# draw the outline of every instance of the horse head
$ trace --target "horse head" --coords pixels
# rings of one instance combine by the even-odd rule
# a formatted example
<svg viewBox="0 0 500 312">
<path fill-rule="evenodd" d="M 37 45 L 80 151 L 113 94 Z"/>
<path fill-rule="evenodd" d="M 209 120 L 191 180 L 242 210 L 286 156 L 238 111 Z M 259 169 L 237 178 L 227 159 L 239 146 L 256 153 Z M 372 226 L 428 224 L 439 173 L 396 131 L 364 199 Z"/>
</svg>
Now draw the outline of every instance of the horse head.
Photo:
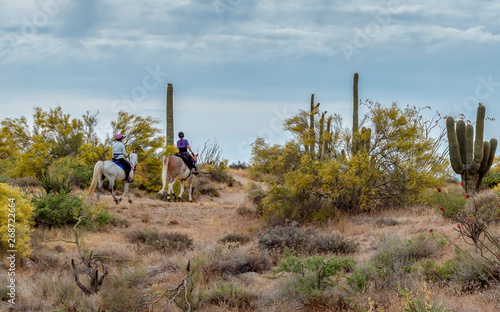
<svg viewBox="0 0 500 312">
<path fill-rule="evenodd" d="M 129 157 L 129 161 L 131 166 L 134 171 L 136 170 L 136 167 L 138 163 L 138 155 L 135 153 L 131 153 Z"/>
</svg>

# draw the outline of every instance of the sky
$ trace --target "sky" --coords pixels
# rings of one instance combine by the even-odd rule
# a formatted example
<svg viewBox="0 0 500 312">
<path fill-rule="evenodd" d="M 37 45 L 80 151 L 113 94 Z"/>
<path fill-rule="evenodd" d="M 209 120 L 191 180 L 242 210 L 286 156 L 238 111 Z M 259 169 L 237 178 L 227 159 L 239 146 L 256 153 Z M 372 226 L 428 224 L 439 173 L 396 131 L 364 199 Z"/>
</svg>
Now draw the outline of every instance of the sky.
<svg viewBox="0 0 500 312">
<path fill-rule="evenodd" d="M 116 119 L 120 110 L 143 116 L 152 116 L 160 120 L 159 127 L 165 130 L 165 101 L 167 82 L 174 85 L 174 132 L 183 131 L 195 151 L 201 150 L 205 142 L 218 142 L 224 158 L 232 162 L 249 160 L 252 142 L 259 136 L 274 144 L 281 144 L 292 137 L 281 129 L 283 121 L 309 106 L 311 93 L 321 105 L 321 109 L 344 116 L 344 126 L 350 125 L 352 116 L 352 82 L 354 73 L 359 72 L 359 97 L 389 105 L 394 101 L 401 105 L 429 106 L 444 115 L 464 114 L 474 120 L 478 102 L 486 105 L 486 115 L 497 120 L 486 122 L 485 139 L 496 136 L 500 114 L 500 2 L 479 0 L 405 1 L 357 0 L 353 1 L 301 0 L 280 1 L 276 0 L 100 0 L 0 0 L 0 120 L 25 116 L 30 120 L 35 105 L 47 110 L 59 106 L 73 117 L 79 118 L 88 111 L 92 113 L 99 111 L 97 132 L 102 139 L 112 132 L 110 122 Z"/>
</svg>

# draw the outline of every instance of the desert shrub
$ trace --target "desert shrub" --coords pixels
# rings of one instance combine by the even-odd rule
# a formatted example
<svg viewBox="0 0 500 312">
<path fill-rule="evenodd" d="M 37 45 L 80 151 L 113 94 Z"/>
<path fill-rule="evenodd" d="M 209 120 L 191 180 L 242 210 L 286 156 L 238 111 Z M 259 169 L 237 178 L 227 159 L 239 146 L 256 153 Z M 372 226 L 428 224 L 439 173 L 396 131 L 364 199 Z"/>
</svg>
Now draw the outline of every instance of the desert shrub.
<svg viewBox="0 0 500 312">
<path fill-rule="evenodd" d="M 415 271 L 414 265 L 417 261 L 428 258 L 438 250 L 439 244 L 435 239 L 421 235 L 408 240 L 388 235 L 380 237 L 375 255 L 373 257 L 372 262 L 377 272 L 377 278 L 383 282 L 387 282 L 391 286 L 395 286 L 399 279 L 405 279 L 409 277 L 408 274 Z"/>
<path fill-rule="evenodd" d="M 66 177 L 60 177 L 48 172 L 43 173 L 45 174 L 40 175 L 38 179 L 42 188 L 45 190 L 46 194 L 54 193 L 55 194 L 62 194 L 60 193 L 68 194 L 73 191 L 73 184 L 71 180 L 70 176 Z"/>
<path fill-rule="evenodd" d="M 145 310 L 145 306 L 142 299 L 143 295 L 140 290 L 141 286 L 146 280 L 146 275 L 142 270 L 129 272 L 125 270 L 118 276 L 111 279 L 101 291 L 101 302 L 98 310 L 109 311 L 136 311 Z"/>
<path fill-rule="evenodd" d="M 448 308 L 442 303 L 436 302 L 431 300 L 431 291 L 427 288 L 427 284 L 425 281 L 423 284 L 422 294 L 424 298 L 419 297 L 415 298 L 416 295 L 414 294 L 406 288 L 404 289 L 399 288 L 399 292 L 401 296 L 401 299 L 404 312 L 448 312 L 452 310 Z"/>
<path fill-rule="evenodd" d="M 93 166 L 76 164 L 76 163 L 72 165 L 73 172 L 72 170 L 72 172 L 71 179 L 72 183 L 81 189 L 84 189 L 89 187 L 91 183 L 93 176 Z"/>
<path fill-rule="evenodd" d="M 96 228 L 106 224 L 112 224 L 116 226 L 122 225 L 126 225 L 127 221 L 110 215 L 107 207 L 104 203 L 100 203 L 92 205 L 86 204 L 80 197 L 74 196 L 68 196 L 64 192 L 57 194 L 52 193 L 32 197 L 31 202 L 35 208 L 34 213 L 35 226 L 61 227 L 62 226 L 76 224 L 78 217 L 82 216 L 81 225 L 92 228 Z"/>
<path fill-rule="evenodd" d="M 473 217 L 481 220 L 489 224 L 500 221 L 500 201 L 499 196 L 494 192 L 488 191 L 484 191 L 474 196 L 473 200 L 468 200 L 465 205 L 464 210 L 467 212 L 473 212 L 474 215 L 470 215 L 471 219 Z"/>
<path fill-rule="evenodd" d="M 251 209 L 246 206 L 241 206 L 237 208 L 237 213 L 242 216 L 250 216 L 256 213 L 255 211 Z"/>
<path fill-rule="evenodd" d="M 289 248 L 293 249 L 299 253 L 308 255 L 316 253 L 326 253 L 349 254 L 354 252 L 358 249 L 359 244 L 340 235 L 321 235 L 313 229 L 309 228 L 303 229 L 298 227 L 296 221 L 282 226 L 278 226 L 267 229 L 265 233 L 258 232 L 258 244 L 261 249 L 276 250 L 274 251 L 283 252 L 285 248 Z"/>
<path fill-rule="evenodd" d="M 229 165 L 229 168 L 234 169 L 239 169 L 243 170 L 248 168 L 248 164 L 246 162 L 242 162 L 238 161 L 237 163 L 234 162 Z"/>
<path fill-rule="evenodd" d="M 227 160 L 223 160 L 217 164 L 210 164 L 208 163 L 199 168 L 202 169 L 204 173 L 208 173 L 212 179 L 220 183 L 223 183 L 229 186 L 233 186 L 234 184 L 234 179 L 228 172 L 229 167 L 227 166 L 228 161 Z"/>
<path fill-rule="evenodd" d="M 20 177 L 22 178 L 9 179 L 4 182 L 6 182 L 8 181 L 10 185 L 21 187 L 19 188 L 25 189 L 29 187 L 35 187 L 40 186 L 38 179 L 31 177 Z"/>
<path fill-rule="evenodd" d="M 261 273 L 271 269 L 271 261 L 267 253 L 259 250 L 237 248 L 233 245 L 216 244 L 203 251 L 204 252 L 197 257 L 197 261 L 199 264 L 199 271 L 203 279 L 207 281 L 214 279 L 236 275 L 248 272 L 254 272 Z"/>
<path fill-rule="evenodd" d="M 227 244 L 227 243 L 232 244 L 240 244 L 242 245 L 247 243 L 251 240 L 250 239 L 248 236 L 241 234 L 233 233 L 231 233 L 226 235 L 217 241 L 220 243 Z"/>
<path fill-rule="evenodd" d="M 9 294 L 10 288 L 8 288 L 8 286 L 10 283 L 10 278 L 5 274 L 6 275 L 1 278 L 0 279 L 0 302 L 4 301 L 8 301 L 10 298 Z"/>
<path fill-rule="evenodd" d="M 363 292 L 367 291 L 369 286 L 376 277 L 376 272 L 375 267 L 368 263 L 368 264 L 361 265 L 356 267 L 349 276 L 346 276 L 346 280 L 347 284 L 351 287 L 351 289 L 357 292 Z"/>
<path fill-rule="evenodd" d="M 325 289 L 334 289 L 338 287 L 343 277 L 341 273 L 347 272 L 352 270 L 356 263 L 352 258 L 325 257 L 324 255 L 316 256 L 304 257 L 300 255 L 296 256 L 293 250 L 287 248 L 285 251 L 285 259 L 272 271 L 274 276 L 278 276 L 283 273 L 290 273 L 294 275 L 291 280 L 289 291 L 290 299 L 295 300 L 310 308 L 313 306 L 326 306 L 326 302 L 324 296 Z"/>
<path fill-rule="evenodd" d="M 74 224 L 77 222 L 76 218 L 83 212 L 84 208 L 83 200 L 75 196 L 67 196 L 64 192 L 57 194 L 49 193 L 45 195 L 32 197 L 32 203 L 35 207 L 34 218 L 36 226 L 62 226 L 68 224 Z"/>
<path fill-rule="evenodd" d="M 490 262 L 477 255 L 468 255 L 464 252 L 456 249 L 454 257 L 440 264 L 432 260 L 428 260 L 422 264 L 422 273 L 427 280 L 439 283 L 444 285 L 448 285 L 452 283 L 458 284 L 463 292 L 471 292 L 480 291 L 497 283 L 500 279 L 500 268 L 494 265 Z M 471 260 L 470 256 L 474 257 Z"/>
<path fill-rule="evenodd" d="M 383 218 L 378 218 L 373 221 L 373 223 L 377 226 L 393 226 L 399 224 L 399 222 L 398 221 L 391 218 L 385 218 L 381 217 Z"/>
<path fill-rule="evenodd" d="M 335 211 L 323 198 L 312 196 L 302 196 L 292 189 L 285 186 L 274 185 L 262 200 L 262 208 L 264 220 L 269 224 L 273 225 L 277 224 L 281 224 L 288 220 L 297 221 L 312 219 L 322 221 L 334 215 Z"/>
<path fill-rule="evenodd" d="M 198 175 L 198 177 L 193 181 L 193 185 L 194 193 L 197 193 L 201 195 L 208 195 L 214 197 L 219 197 L 220 193 L 218 185 L 212 181 L 209 177 L 207 177 L 204 175 Z"/>
<path fill-rule="evenodd" d="M 439 187 L 427 190 L 424 195 L 421 199 L 421 202 L 437 209 L 440 207 L 444 217 L 448 218 L 452 218 L 465 208 L 466 199 L 464 196 L 464 192 L 460 184 L 453 184 L 448 187 L 446 191 L 443 190 Z"/>
<path fill-rule="evenodd" d="M 247 195 L 247 197 L 255 206 L 258 214 L 262 214 L 263 210 L 263 205 L 262 201 L 266 195 L 266 192 L 259 186 L 255 183 L 251 182 L 253 183 L 250 183 Z"/>
<path fill-rule="evenodd" d="M 488 174 L 483 178 L 483 182 L 482 180 L 484 186 L 491 189 L 495 187 L 499 184 L 500 184 L 500 170 L 496 169 L 492 170 L 490 170 Z"/>
<path fill-rule="evenodd" d="M 152 248 L 157 250 L 168 251 L 182 251 L 192 247 L 193 240 L 186 235 L 176 232 L 168 232 L 160 233 L 153 229 L 135 229 L 128 232 L 127 236 L 130 242 L 139 244 L 140 245 L 144 244 Z"/>
<path fill-rule="evenodd" d="M 254 304 L 253 302 L 257 299 L 257 295 L 253 293 L 249 290 L 240 286 L 233 282 L 218 282 L 215 286 L 206 296 L 206 302 L 207 302 L 213 305 L 220 305 L 229 307 L 238 311 L 254 311 Z"/>
<path fill-rule="evenodd" d="M 31 252 L 30 243 L 30 233 L 32 232 L 33 220 L 33 216 L 32 218 L 34 208 L 31 202 L 24 198 L 24 194 L 17 189 L 0 182 L 0 250 L 11 250 L 15 249 L 20 257 L 25 257 L 29 256 Z M 16 246 L 10 246 L 13 242 Z M 9 240 L 15 238 L 15 241 Z"/>
</svg>

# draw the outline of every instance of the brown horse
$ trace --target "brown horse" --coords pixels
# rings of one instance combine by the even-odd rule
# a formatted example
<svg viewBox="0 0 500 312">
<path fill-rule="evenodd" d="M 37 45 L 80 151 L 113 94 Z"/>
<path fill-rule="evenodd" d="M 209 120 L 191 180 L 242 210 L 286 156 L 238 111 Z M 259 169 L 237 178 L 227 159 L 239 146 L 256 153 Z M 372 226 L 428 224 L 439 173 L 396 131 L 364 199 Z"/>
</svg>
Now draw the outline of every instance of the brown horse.
<svg viewBox="0 0 500 312">
<path fill-rule="evenodd" d="M 180 180 L 181 188 L 180 193 L 178 197 L 180 199 L 184 191 L 184 182 L 188 180 L 189 186 L 189 201 L 193 202 L 192 201 L 192 184 L 194 176 L 189 167 L 185 163 L 181 157 L 175 156 L 163 157 L 162 180 L 162 189 L 157 193 L 157 197 L 164 199 L 171 200 L 171 193 L 173 194 L 173 198 L 176 199 L 177 197 L 173 190 L 173 186 L 176 180 L 176 179 Z M 198 154 L 192 156 L 196 161 Z M 165 195 L 165 190 L 168 182 L 168 189 Z"/>
</svg>

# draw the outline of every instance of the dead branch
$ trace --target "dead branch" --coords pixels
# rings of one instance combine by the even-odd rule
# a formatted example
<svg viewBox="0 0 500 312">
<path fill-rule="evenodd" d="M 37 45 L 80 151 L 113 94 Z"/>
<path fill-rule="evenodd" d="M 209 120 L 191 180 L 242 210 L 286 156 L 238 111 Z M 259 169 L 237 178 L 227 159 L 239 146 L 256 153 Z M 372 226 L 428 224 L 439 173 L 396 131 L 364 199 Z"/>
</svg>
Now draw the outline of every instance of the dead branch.
<svg viewBox="0 0 500 312">
<path fill-rule="evenodd" d="M 175 292 L 168 300 L 167 303 L 160 307 L 157 311 L 162 311 L 174 301 L 180 294 L 184 289 L 184 301 L 187 305 L 187 309 L 186 312 L 191 312 L 191 306 L 189 302 L 187 296 L 188 296 L 189 282 L 190 262 L 189 260 L 186 269 L 186 274 L 180 284 L 175 287 L 166 289 L 160 296 L 159 298 L 151 302 L 146 303 L 150 305 L 148 311 L 152 312 L 156 311 L 154 309 L 155 304 L 159 303 L 162 298 L 168 293 Z"/>
</svg>

